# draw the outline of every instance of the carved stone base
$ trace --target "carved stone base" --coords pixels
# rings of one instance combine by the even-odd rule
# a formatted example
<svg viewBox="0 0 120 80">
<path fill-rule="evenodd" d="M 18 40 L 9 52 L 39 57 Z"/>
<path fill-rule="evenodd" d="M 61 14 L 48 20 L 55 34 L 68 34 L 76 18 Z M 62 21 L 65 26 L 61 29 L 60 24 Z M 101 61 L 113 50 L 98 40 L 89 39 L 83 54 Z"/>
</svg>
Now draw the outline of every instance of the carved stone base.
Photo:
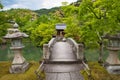
<svg viewBox="0 0 120 80">
<path fill-rule="evenodd" d="M 44 80 L 84 80 L 84 76 L 83 78 L 82 74 L 80 74 L 80 70 L 83 69 L 83 65 L 78 63 L 67 63 L 63 62 L 65 63 L 53 63 L 55 64 L 51 63 L 52 64 L 48 63 L 50 64 L 45 64 L 44 66 L 45 76 L 46 74 L 46 79 Z"/>
<path fill-rule="evenodd" d="M 29 63 L 27 62 L 25 62 L 21 64 L 12 64 L 12 65 L 9 70 L 10 73 L 22 73 L 26 71 L 29 67 Z"/>
<path fill-rule="evenodd" d="M 107 69 L 108 73 L 113 74 L 120 74 L 120 65 L 109 65 L 111 66 L 106 66 L 106 71 Z"/>
<path fill-rule="evenodd" d="M 44 80 L 84 80 L 83 75 L 82 77 L 79 71 L 75 71 L 73 72 L 67 72 L 63 73 L 59 72 L 51 73 L 45 73 L 46 75 L 46 79 Z"/>
</svg>

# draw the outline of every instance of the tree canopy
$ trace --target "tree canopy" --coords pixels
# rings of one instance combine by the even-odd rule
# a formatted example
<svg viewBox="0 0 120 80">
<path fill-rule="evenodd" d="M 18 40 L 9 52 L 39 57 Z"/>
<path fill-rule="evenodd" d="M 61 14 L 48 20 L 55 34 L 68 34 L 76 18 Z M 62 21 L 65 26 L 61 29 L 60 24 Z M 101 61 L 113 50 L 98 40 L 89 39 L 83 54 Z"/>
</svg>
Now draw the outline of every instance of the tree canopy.
<svg viewBox="0 0 120 80">
<path fill-rule="evenodd" d="M 24 9 L 12 9 L 8 11 L 6 11 L 0 12 L 0 18 L 1 22 L 0 23 L 2 27 L 0 27 L 1 31 L 0 37 L 4 35 L 5 33 L 4 31 L 9 27 L 10 27 L 9 23 L 5 22 L 8 20 L 14 20 L 20 25 L 20 29 L 30 35 L 30 38 L 35 45 L 38 46 L 42 46 L 43 44 L 48 42 L 51 38 L 54 33 L 55 35 L 55 24 L 60 23 L 64 23 L 67 25 L 67 29 L 65 31 L 66 35 L 64 36 L 69 37 L 71 37 L 77 41 L 78 42 L 84 42 L 87 47 L 96 47 L 98 46 L 98 42 L 101 40 L 101 36 L 105 35 L 106 34 L 114 34 L 120 32 L 120 9 L 120 1 L 118 0 L 77 0 L 79 1 L 69 4 L 71 5 L 67 5 L 66 6 L 67 2 L 63 2 L 63 6 L 62 6 L 59 8 L 51 10 L 51 13 L 50 11 L 48 16 L 48 14 L 43 14 L 42 13 L 43 12 L 39 11 L 39 15 L 41 12 L 42 15 L 41 15 L 38 16 L 38 14 L 32 11 Z M 6 28 L 2 28 L 4 27 L 2 26 L 6 26 Z"/>
</svg>

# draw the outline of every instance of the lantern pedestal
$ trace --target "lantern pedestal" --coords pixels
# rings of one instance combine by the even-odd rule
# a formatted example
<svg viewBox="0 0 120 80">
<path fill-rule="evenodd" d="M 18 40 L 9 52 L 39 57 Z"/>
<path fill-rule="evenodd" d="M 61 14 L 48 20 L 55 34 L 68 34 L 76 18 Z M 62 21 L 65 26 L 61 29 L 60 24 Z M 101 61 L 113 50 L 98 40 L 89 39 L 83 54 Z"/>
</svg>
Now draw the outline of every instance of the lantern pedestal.
<svg viewBox="0 0 120 80">
<path fill-rule="evenodd" d="M 21 73 L 25 72 L 28 68 L 29 67 L 29 63 L 27 62 L 26 61 L 24 57 L 23 57 L 21 53 L 22 53 L 22 48 L 16 48 L 12 47 L 9 49 L 12 49 L 15 55 L 14 54 L 14 58 L 11 66 L 9 70 L 11 74 L 12 73 Z"/>
<path fill-rule="evenodd" d="M 22 62 L 24 63 L 19 64 L 21 63 L 17 64 L 13 64 L 12 62 L 12 65 L 9 70 L 11 74 L 12 73 L 23 73 L 28 69 L 29 65 L 29 63 L 27 62 Z"/>
<path fill-rule="evenodd" d="M 109 46 L 108 50 L 110 51 L 108 58 L 106 60 L 106 64 L 108 65 L 105 66 L 107 71 L 112 74 L 120 74 L 120 62 L 118 56 L 118 51 L 120 48 L 110 48 Z"/>
</svg>

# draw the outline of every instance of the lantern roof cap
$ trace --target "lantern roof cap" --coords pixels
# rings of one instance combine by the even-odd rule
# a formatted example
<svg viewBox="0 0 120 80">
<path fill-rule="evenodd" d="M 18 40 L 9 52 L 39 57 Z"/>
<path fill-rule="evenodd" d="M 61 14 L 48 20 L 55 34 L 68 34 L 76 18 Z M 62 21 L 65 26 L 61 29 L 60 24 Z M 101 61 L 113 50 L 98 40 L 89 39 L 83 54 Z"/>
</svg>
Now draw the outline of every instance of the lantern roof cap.
<svg viewBox="0 0 120 80">
<path fill-rule="evenodd" d="M 20 38 L 24 37 L 28 37 L 28 35 L 24 33 L 20 32 L 15 32 L 17 33 L 9 34 L 5 35 L 3 38 L 7 39 Z"/>
<path fill-rule="evenodd" d="M 66 28 L 66 24 L 60 23 L 58 24 L 56 24 L 56 30 L 64 30 Z"/>
<path fill-rule="evenodd" d="M 102 38 L 106 39 L 110 39 L 114 40 L 112 39 L 117 40 L 119 39 L 120 41 L 120 33 L 116 33 L 118 34 L 112 34 L 114 35 L 107 34 L 103 36 L 102 37 Z"/>
</svg>

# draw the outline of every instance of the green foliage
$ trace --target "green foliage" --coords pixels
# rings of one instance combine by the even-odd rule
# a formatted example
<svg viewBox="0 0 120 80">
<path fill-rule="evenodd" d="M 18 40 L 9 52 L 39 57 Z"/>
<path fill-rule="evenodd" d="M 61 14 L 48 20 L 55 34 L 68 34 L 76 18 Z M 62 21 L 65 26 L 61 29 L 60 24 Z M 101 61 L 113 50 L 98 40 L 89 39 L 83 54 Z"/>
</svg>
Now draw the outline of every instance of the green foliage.
<svg viewBox="0 0 120 80">
<path fill-rule="evenodd" d="M 37 19 L 37 14 L 31 11 L 32 10 L 24 9 L 13 9 L 6 11 L 10 14 L 9 15 L 10 20 L 12 20 L 16 21 L 19 25 L 21 27 L 25 26 L 28 21 L 31 21 Z"/>
<path fill-rule="evenodd" d="M 7 28 L 8 28 L 12 25 L 8 23 L 8 18 L 7 13 L 6 13 L 3 11 L 1 11 L 0 14 L 0 43 L 3 43 L 1 41 L 3 36 L 7 33 Z"/>
<path fill-rule="evenodd" d="M 48 24 L 42 23 L 40 25 L 33 30 L 31 35 L 31 39 L 34 41 L 35 45 L 41 46 L 45 43 L 46 43 L 51 39 L 53 34 L 55 33 L 54 26 L 52 24 Z"/>
<path fill-rule="evenodd" d="M 85 24 L 83 24 L 89 26 L 93 29 L 96 29 L 100 34 L 101 35 L 108 33 L 114 33 L 118 31 L 119 31 L 119 27 L 117 26 L 119 26 L 119 22 L 115 15 L 120 13 L 118 12 L 119 13 L 115 13 L 113 12 L 116 11 L 117 11 L 117 10 L 119 7 L 117 7 L 118 4 L 116 3 L 112 3 L 112 0 L 111 1 L 103 0 L 97 0 L 93 2 L 90 0 L 85 0 L 81 3 L 80 8 L 80 17 L 78 18 L 83 19 L 85 20 Z M 117 9 L 116 10 L 115 9 L 114 7 L 114 11 L 113 10 L 112 6 L 110 9 L 108 7 L 111 5 L 116 5 Z M 114 1 L 119 3 L 120 1 Z M 85 13 L 87 14 L 84 14 Z M 87 24 L 88 23 L 90 24 Z"/>
<path fill-rule="evenodd" d="M 71 16 L 67 18 L 66 18 L 64 22 L 65 23 L 67 24 L 67 29 L 65 31 L 66 34 L 64 35 L 67 37 L 71 37 L 77 41 L 78 42 L 80 42 L 80 32 L 81 34 L 80 30 L 80 26 L 78 26 L 77 22 L 78 24 L 78 20 L 76 20 L 75 16 L 73 16 L 75 17 Z"/>
<path fill-rule="evenodd" d="M 3 28 L 3 24 L 7 26 L 7 20 L 14 20 L 20 25 L 20 29 L 30 35 L 30 37 L 34 44 L 38 46 L 43 46 L 41 45 L 49 41 L 53 33 L 54 34 L 55 32 L 54 27 L 56 23 L 64 23 L 67 25 L 67 29 L 65 30 L 66 34 L 65 36 L 67 37 L 71 37 L 77 41 L 78 42 L 84 42 L 87 47 L 92 47 L 94 48 L 99 46 L 98 42 L 102 40 L 101 39 L 100 37 L 108 33 L 110 34 L 114 34 L 118 32 L 120 32 L 120 9 L 120 1 L 118 0 L 109 0 L 111 1 L 105 0 L 76 0 L 78 1 L 67 6 L 65 2 L 64 5 L 66 6 L 64 6 L 57 8 L 53 8 L 49 10 L 43 9 L 33 12 L 29 10 L 23 9 L 12 9 L 8 11 L 6 11 L 0 12 L 0 18 L 1 22 L 0 23 L 2 27 L 0 29 L 3 29 L 0 36 L 0 37 L 4 35 L 5 33 L 5 31 L 4 30 L 9 27 Z M 37 12 L 39 16 L 36 16 L 38 15 L 34 12 Z M 44 28 L 45 27 L 47 28 Z"/>
<path fill-rule="evenodd" d="M 55 7 L 50 9 L 45 9 L 35 10 L 34 12 L 38 13 L 39 16 L 44 15 L 49 15 L 49 13 L 54 13 L 57 9 L 58 11 L 59 7 Z"/>
<path fill-rule="evenodd" d="M 14 21 L 13 20 L 17 22 L 19 25 L 21 30 L 24 26 L 25 26 L 27 22 L 31 21 L 31 19 L 35 19 L 33 20 L 37 19 L 37 14 L 31 11 L 32 10 L 22 9 L 13 9 L 5 11 L 0 11 L 0 39 L 2 39 L 3 35 L 4 37 L 7 32 L 7 29 L 13 26 L 12 25 L 10 22 L 10 21 Z"/>
<path fill-rule="evenodd" d="M 120 28 L 119 29 L 120 22 L 119 18 L 120 12 L 119 13 L 120 9 L 119 4 L 120 1 L 116 0 L 118 1 L 110 0 L 112 1 L 102 0 L 94 0 L 96 1 L 86 0 L 80 1 L 78 0 L 77 2 L 67 6 L 62 6 L 61 9 L 60 9 L 53 14 L 51 14 L 50 19 L 52 21 L 47 20 L 47 18 L 45 23 L 50 24 L 49 23 L 49 22 L 53 24 L 59 23 L 63 23 L 67 24 L 67 29 L 65 30 L 66 34 L 65 36 L 67 37 L 71 37 L 77 41 L 78 42 L 84 42 L 87 47 L 92 47 L 94 48 L 99 46 L 98 42 L 102 40 L 101 39 L 100 37 L 108 33 L 114 34 L 118 32 L 119 32 Z M 46 22 L 48 21 L 48 23 Z M 48 38 L 47 40 L 49 40 Z M 46 40 L 45 42 L 47 42 Z"/>
<path fill-rule="evenodd" d="M 1 25 L 0 26 L 0 34 L 1 32 L 0 36 L 2 36 L 6 34 L 7 32 L 7 30 L 5 30 L 11 26 L 9 23 L 5 23 Z"/>
<path fill-rule="evenodd" d="M 120 13 L 119 10 L 120 12 L 120 7 L 119 5 L 120 1 L 116 0 L 117 1 L 113 0 L 110 1 L 106 0 L 93 0 L 95 1 L 89 0 L 85 0 L 81 1 L 78 1 L 78 2 L 74 4 L 72 4 L 68 6 L 63 6 L 62 8 L 62 12 L 64 15 L 64 17 L 62 19 L 65 21 L 63 22 L 67 22 L 71 20 L 72 22 L 72 25 L 71 22 L 67 23 L 67 25 L 71 25 L 72 26 L 71 28 L 73 29 L 72 27 L 74 27 L 74 29 L 78 26 L 79 28 L 78 29 L 74 30 L 74 34 L 76 34 L 80 36 L 80 40 L 79 41 L 75 39 L 76 41 L 81 42 L 85 42 L 86 46 L 91 47 L 98 47 L 99 44 L 97 43 L 101 40 L 100 37 L 108 33 L 113 34 L 114 34 L 120 31 L 120 22 L 119 17 Z M 71 35 L 73 34 L 70 29 L 67 29 L 67 31 L 66 36 L 67 34 Z M 73 24 L 76 25 L 76 26 L 74 26 L 73 25 Z M 79 2 L 79 4 L 77 4 L 77 3 Z"/>
</svg>

